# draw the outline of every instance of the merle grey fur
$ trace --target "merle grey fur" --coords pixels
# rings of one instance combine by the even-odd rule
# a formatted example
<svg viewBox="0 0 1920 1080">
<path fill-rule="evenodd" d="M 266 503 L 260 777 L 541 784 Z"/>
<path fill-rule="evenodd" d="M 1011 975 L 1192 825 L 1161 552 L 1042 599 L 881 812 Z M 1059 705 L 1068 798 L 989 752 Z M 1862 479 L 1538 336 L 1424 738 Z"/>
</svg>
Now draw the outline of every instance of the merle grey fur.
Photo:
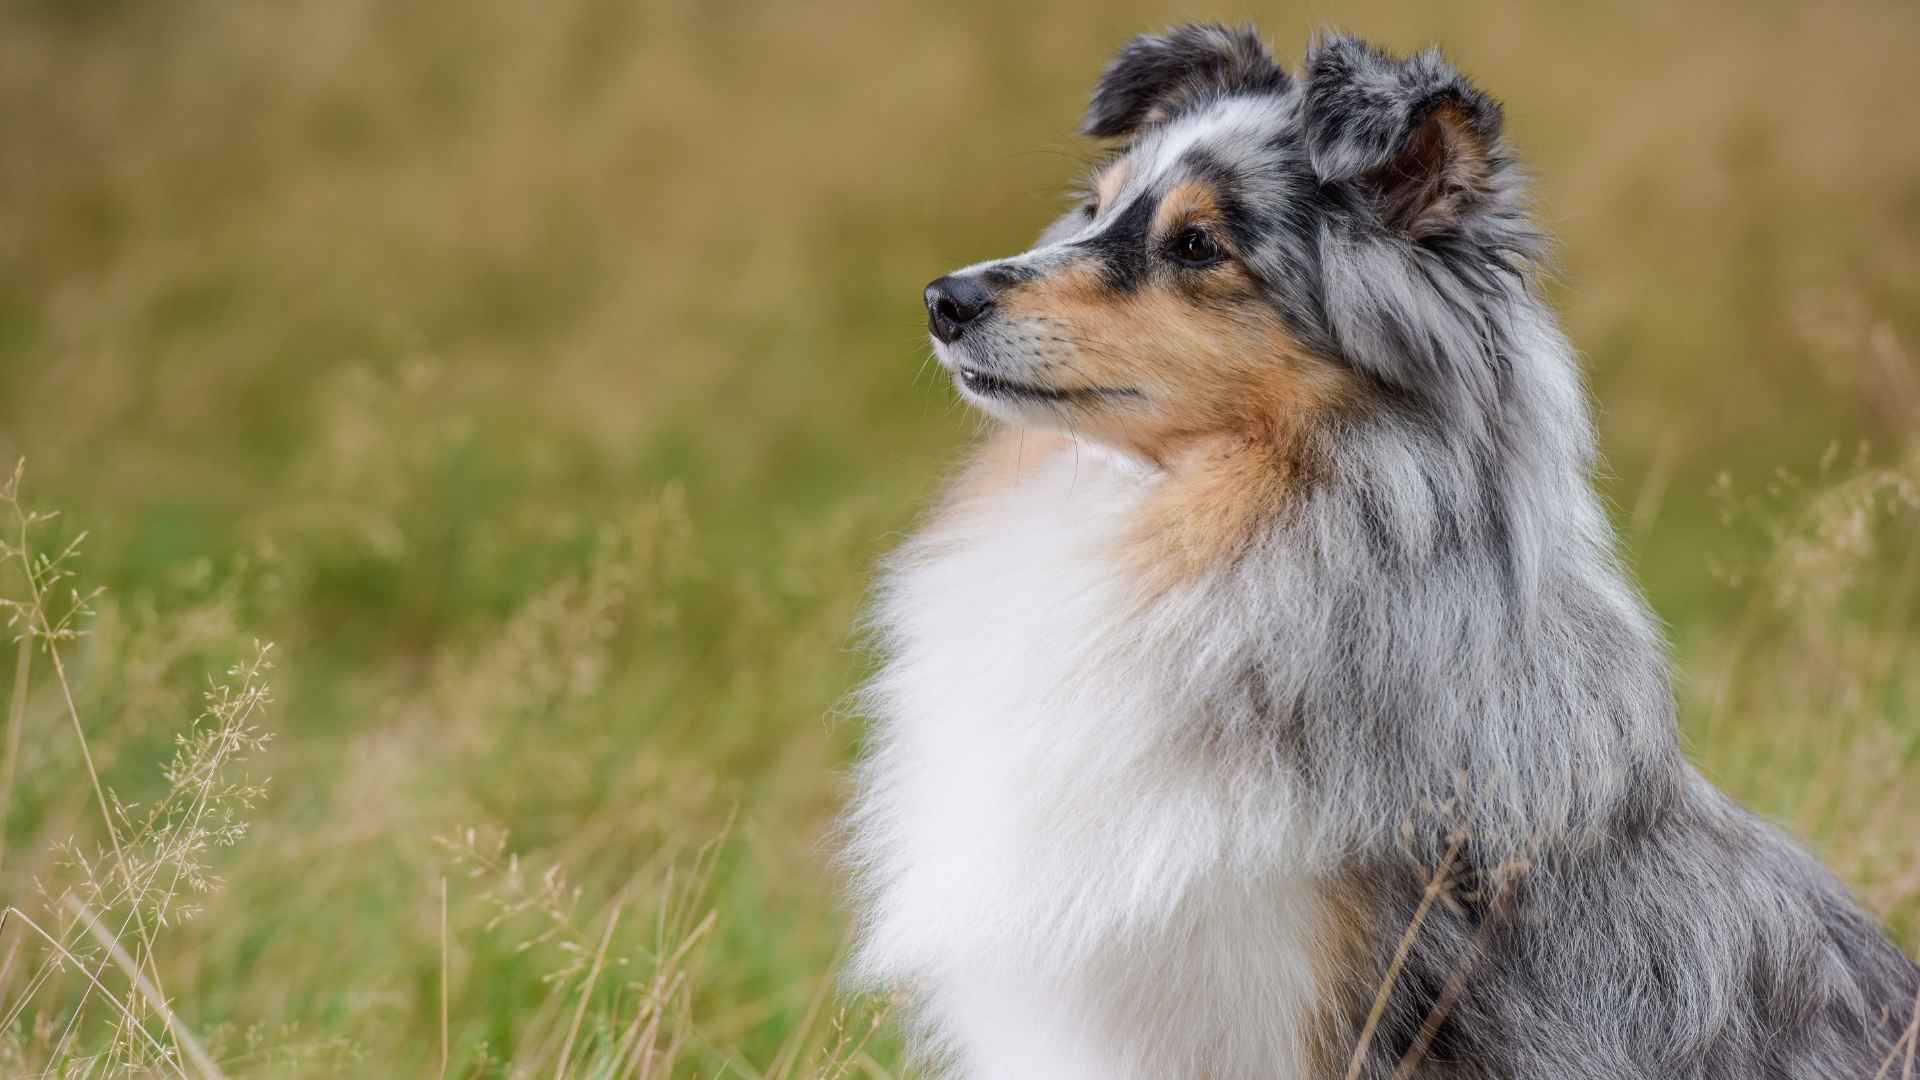
<svg viewBox="0 0 1920 1080">
<path fill-rule="evenodd" d="M 1614 554 L 1614 535 L 1589 482 L 1596 452 L 1574 357 L 1534 287 L 1544 244 L 1528 218 L 1523 181 L 1501 137 L 1501 108 L 1433 52 L 1398 60 L 1347 36 L 1315 42 L 1299 79 L 1288 78 L 1249 30 L 1190 26 L 1129 44 L 1100 80 L 1084 130 L 1141 141 L 1169 122 L 1233 99 L 1259 99 L 1271 117 L 1261 136 L 1213 140 L 1187 150 L 1182 168 L 1220 181 L 1237 246 L 1270 303 L 1309 347 L 1352 368 L 1370 393 L 1309 437 L 1313 482 L 1235 573 L 1271 576 L 1272 589 L 1234 587 L 1248 631 L 1238 669 L 1211 701 L 1220 740 L 1271 760 L 1310 795 L 1317 856 L 1361 898 L 1371 952 L 1341 1002 L 1345 1037 L 1354 1041 L 1430 874 L 1446 866 L 1455 894 L 1427 915 L 1368 1047 L 1363 1075 L 1447 1078 L 1871 1078 L 1915 1012 L 1920 973 L 1827 871 L 1780 831 L 1722 796 L 1681 755 L 1661 640 Z M 1096 250 L 1116 291 L 1152 270 L 1128 248 L 1122 207 Z"/>
<path fill-rule="evenodd" d="M 1149 122 L 1163 122 L 1179 114 L 1184 106 L 1208 101 L 1226 93 L 1277 93 L 1285 90 L 1289 79 L 1251 28 L 1231 29 L 1217 25 L 1193 24 L 1174 29 L 1164 36 L 1142 36 L 1129 43 L 1110 65 L 1100 81 L 1081 130 L 1084 134 L 1102 138 L 1130 134 Z"/>
</svg>

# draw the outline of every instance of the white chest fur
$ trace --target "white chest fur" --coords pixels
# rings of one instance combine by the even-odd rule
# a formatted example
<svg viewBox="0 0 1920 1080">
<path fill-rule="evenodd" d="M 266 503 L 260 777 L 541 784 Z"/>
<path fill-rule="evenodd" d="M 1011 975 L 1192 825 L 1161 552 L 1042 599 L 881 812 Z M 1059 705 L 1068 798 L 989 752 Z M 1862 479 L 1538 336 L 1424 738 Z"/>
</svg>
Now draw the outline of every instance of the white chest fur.
<svg viewBox="0 0 1920 1080">
<path fill-rule="evenodd" d="M 1118 558 L 1129 522 L 1158 480 L 1126 464 L 1071 449 L 1030 465 L 1021 482 L 948 512 L 904 548 L 884 579 L 875 616 L 887 657 L 866 698 L 875 727 L 849 829 L 863 919 L 855 975 L 869 982 L 912 989 L 927 1044 L 961 1075 L 977 1078 L 1275 1077 L 1305 1075 L 1317 983 L 1314 946 L 1321 896 L 1294 850 L 1292 794 L 1258 763 L 1208 737 L 1206 690 L 1229 671 L 1244 633 L 1219 601 L 1231 585 L 1201 586 L 1144 605 Z"/>
</svg>

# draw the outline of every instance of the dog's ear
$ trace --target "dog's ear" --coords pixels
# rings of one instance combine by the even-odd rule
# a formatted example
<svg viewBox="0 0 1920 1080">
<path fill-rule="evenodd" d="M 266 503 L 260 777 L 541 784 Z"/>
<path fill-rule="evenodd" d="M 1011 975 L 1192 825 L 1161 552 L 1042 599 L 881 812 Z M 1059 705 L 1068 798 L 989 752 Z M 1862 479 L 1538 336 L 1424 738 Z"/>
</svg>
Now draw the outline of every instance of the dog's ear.
<svg viewBox="0 0 1920 1080">
<path fill-rule="evenodd" d="M 1175 28 L 1162 35 L 1142 35 L 1131 40 L 1107 67 L 1096 86 L 1081 129 L 1084 134 L 1101 138 L 1130 136 L 1143 127 L 1172 117 L 1185 105 L 1206 96 L 1233 93 L 1284 92 L 1289 75 L 1276 64 L 1252 27 L 1230 28 L 1216 24 L 1190 24 Z"/>
<path fill-rule="evenodd" d="M 1467 210 L 1506 162 L 1499 138 L 1503 116 L 1499 104 L 1470 83 L 1433 49 L 1406 60 L 1396 59 L 1351 36 L 1331 35 L 1318 40 L 1308 53 L 1302 122 L 1313 167 L 1322 183 L 1355 187 L 1389 226 L 1419 235 Z"/>
</svg>

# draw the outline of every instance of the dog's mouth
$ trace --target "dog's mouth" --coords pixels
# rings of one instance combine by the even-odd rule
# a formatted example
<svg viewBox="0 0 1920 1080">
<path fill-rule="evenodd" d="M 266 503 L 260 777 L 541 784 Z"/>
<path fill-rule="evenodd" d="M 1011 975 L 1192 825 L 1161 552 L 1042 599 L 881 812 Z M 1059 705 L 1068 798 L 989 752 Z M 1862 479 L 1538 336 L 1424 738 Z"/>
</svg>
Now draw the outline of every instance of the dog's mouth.
<svg viewBox="0 0 1920 1080">
<path fill-rule="evenodd" d="M 1025 383 L 986 373 L 972 367 L 960 367 L 957 372 L 958 380 L 964 391 L 986 398 L 1066 403 L 1123 398 L 1138 398 L 1142 396 L 1138 390 L 1122 387 L 1102 387 L 1056 388 Z"/>
</svg>

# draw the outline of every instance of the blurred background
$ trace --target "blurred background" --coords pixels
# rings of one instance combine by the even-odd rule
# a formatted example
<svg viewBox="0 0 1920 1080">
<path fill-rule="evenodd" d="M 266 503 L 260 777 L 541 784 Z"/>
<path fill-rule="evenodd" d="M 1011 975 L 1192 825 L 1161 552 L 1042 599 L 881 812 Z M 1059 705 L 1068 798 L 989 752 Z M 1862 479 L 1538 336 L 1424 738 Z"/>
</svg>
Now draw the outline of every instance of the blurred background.
<svg viewBox="0 0 1920 1080">
<path fill-rule="evenodd" d="M 1290 66 L 1315 28 L 1333 23 L 1404 51 L 1435 42 L 1500 99 L 1561 253 L 1551 292 L 1587 361 L 1622 543 L 1671 635 L 1688 745 L 1719 784 L 1808 837 L 1912 949 L 1920 942 L 1920 367 L 1920 109 L 1911 85 L 1920 11 L 1912 2 L 1532 5 L 1504 2 L 1187 7 L 1149 3 L 747 3 L 3 0 L 0 4 L 0 464 L 27 459 L 17 503 L 0 503 L 0 591 L 26 644 L 0 643 L 9 727 L 0 842 L 0 1075 L 54 1074 L 901 1076 L 889 1003 L 840 997 L 831 978 L 844 944 L 829 833 L 860 728 L 841 704 L 866 665 L 854 623 L 872 564 L 910 525 L 976 426 L 927 364 L 920 286 L 949 268 L 1024 248 L 1096 149 L 1071 136 L 1096 73 L 1129 35 L 1197 17 L 1255 21 Z"/>
</svg>

